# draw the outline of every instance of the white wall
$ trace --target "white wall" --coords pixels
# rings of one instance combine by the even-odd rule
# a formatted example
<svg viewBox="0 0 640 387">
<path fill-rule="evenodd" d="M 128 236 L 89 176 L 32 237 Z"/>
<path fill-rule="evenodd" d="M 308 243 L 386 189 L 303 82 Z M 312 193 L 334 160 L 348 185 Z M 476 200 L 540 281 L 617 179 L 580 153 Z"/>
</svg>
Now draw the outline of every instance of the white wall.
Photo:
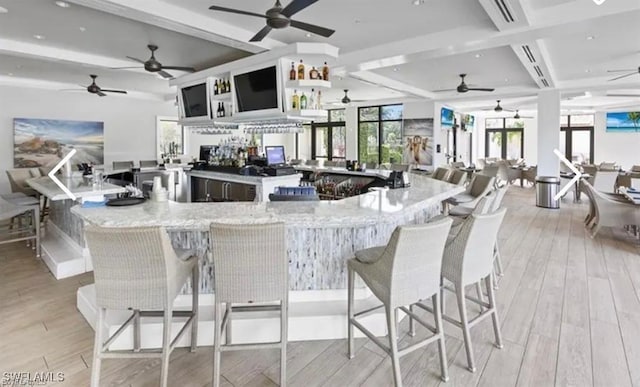
<svg viewBox="0 0 640 387">
<path fill-rule="evenodd" d="M 633 165 L 640 165 L 640 133 L 626 133 L 606 132 L 606 112 L 597 112 L 595 115 L 594 140 L 594 159 L 597 164 L 605 161 L 610 162 L 615 162 L 626 170 L 630 169 Z"/>
<path fill-rule="evenodd" d="M 13 168 L 13 139 L 14 133 L 13 118 L 31 118 L 100 121 L 104 122 L 105 141 L 104 148 L 106 165 L 118 160 L 143 160 L 156 158 L 156 116 L 177 116 L 177 109 L 172 102 L 149 101 L 115 96 L 99 97 L 85 93 L 62 92 L 47 90 L 0 86 L 0 193 L 10 192 L 5 170 Z"/>
</svg>

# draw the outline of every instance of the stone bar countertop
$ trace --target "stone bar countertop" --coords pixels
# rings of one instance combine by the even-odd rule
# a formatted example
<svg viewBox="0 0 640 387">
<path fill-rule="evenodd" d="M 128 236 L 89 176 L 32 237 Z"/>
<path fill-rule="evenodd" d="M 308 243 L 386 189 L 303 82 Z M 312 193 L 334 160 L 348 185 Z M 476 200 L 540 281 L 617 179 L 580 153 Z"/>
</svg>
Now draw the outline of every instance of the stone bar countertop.
<svg viewBox="0 0 640 387">
<path fill-rule="evenodd" d="M 465 188 L 429 178 L 415 175 L 411 179 L 411 186 L 407 188 L 382 190 L 375 191 L 336 201 L 300 202 L 243 202 L 221 203 L 157 203 L 149 202 L 139 205 L 127 207 L 84 208 L 77 206 L 71 210 L 86 222 L 99 226 L 117 227 L 165 226 L 167 229 L 207 231 L 211 222 L 246 223 L 257 223 L 275 221 L 284 221 L 288 227 L 295 226 L 311 228 L 354 227 L 394 222 L 410 213 L 420 211 L 461 192 Z"/>
<path fill-rule="evenodd" d="M 74 176 L 70 178 L 58 177 L 59 181 L 66 186 L 77 198 L 93 197 L 105 195 L 122 193 L 126 191 L 123 187 L 104 182 L 99 190 L 95 187 L 91 178 L 87 178 L 80 176 Z M 27 184 L 40 193 L 53 201 L 70 199 L 64 191 L 47 175 L 42 177 L 32 178 L 27 180 Z"/>
</svg>

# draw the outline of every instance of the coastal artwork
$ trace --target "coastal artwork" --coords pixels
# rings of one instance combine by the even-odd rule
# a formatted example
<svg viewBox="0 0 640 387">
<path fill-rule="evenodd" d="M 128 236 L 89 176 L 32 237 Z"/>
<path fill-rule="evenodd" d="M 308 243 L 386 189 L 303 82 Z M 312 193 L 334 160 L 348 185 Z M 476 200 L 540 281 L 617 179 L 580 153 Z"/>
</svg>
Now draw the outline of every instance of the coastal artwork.
<svg viewBox="0 0 640 387">
<path fill-rule="evenodd" d="M 454 111 L 450 109 L 442 107 L 441 112 L 441 125 L 442 129 L 445 129 L 452 128 L 454 124 Z"/>
<path fill-rule="evenodd" d="M 95 165 L 104 163 L 104 122 L 20 118 L 14 118 L 14 167 L 18 168 L 33 167 L 53 167 L 67 154 L 74 148 L 77 152 L 73 158 L 73 163 L 90 163 Z"/>
<path fill-rule="evenodd" d="M 606 120 L 606 132 L 640 132 L 640 112 L 608 112 Z"/>
<path fill-rule="evenodd" d="M 403 120 L 403 163 L 412 165 L 433 166 L 433 151 L 434 147 L 433 140 L 434 120 L 431 118 L 423 119 L 407 119 Z"/>
</svg>

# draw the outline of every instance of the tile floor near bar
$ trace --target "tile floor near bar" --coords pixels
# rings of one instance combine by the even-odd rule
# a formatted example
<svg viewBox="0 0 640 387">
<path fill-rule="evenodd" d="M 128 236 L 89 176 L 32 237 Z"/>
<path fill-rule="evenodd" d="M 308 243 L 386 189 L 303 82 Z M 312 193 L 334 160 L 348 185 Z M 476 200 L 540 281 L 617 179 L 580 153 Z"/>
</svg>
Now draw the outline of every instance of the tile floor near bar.
<svg viewBox="0 0 640 387">
<path fill-rule="evenodd" d="M 621 232 L 605 229 L 595 240 L 588 237 L 582 224 L 588 204 L 574 204 L 568 196 L 559 211 L 541 209 L 534 206 L 534 190 L 512 187 L 505 200 L 509 213 L 499 233 L 505 271 L 497 294 L 505 346 L 501 351 L 494 347 L 490 319 L 471 329 L 479 369 L 474 374 L 467 371 L 460 331 L 449 324 L 445 325 L 451 378 L 446 386 L 640 386 L 640 247 Z M 76 309 L 76 289 L 92 281 L 92 274 L 57 281 L 22 243 L 0 246 L 0 371 L 41 371 L 64 372 L 65 381 L 55 386 L 88 386 L 93 343 L 93 331 Z M 375 345 L 360 338 L 356 358 L 347 360 L 345 340 L 289 343 L 288 380 L 290 386 L 392 386 L 391 363 Z M 224 352 L 222 360 L 223 386 L 269 386 L 278 384 L 279 360 L 277 351 Z M 176 350 L 171 358 L 169 386 L 209 386 L 212 378 L 212 347 L 200 347 L 195 354 L 183 349 Z M 159 360 L 104 360 L 102 371 L 102 386 L 155 386 L 159 377 Z M 432 345 L 400 359 L 405 386 L 439 386 L 437 346 Z M 447 298 L 447 312 L 455 312 L 454 297 Z M 401 327 L 404 344 L 416 339 L 406 336 L 406 322 Z"/>
</svg>

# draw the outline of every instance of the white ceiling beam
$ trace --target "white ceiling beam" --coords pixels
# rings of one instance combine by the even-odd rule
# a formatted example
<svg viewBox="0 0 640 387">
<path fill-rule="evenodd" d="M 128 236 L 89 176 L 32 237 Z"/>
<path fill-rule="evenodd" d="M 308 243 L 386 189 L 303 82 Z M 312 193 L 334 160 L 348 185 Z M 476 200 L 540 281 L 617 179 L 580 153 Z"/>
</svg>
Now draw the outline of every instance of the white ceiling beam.
<svg viewBox="0 0 640 387">
<path fill-rule="evenodd" d="M 268 37 L 259 42 L 249 42 L 249 39 L 258 31 L 250 31 L 220 20 L 209 17 L 212 12 L 205 7 L 201 12 L 194 12 L 183 7 L 159 0 L 67 0 L 73 3 L 81 5 L 162 28 L 192 36 L 223 45 L 254 53 L 286 45 L 284 43 Z"/>
<path fill-rule="evenodd" d="M 503 31 L 514 28 L 518 28 L 525 27 L 530 25 L 526 12 L 522 5 L 520 0 L 479 0 L 479 2 L 498 30 Z"/>
<path fill-rule="evenodd" d="M 366 83 L 376 86 L 393 90 L 401 93 L 415 96 L 420 98 L 433 99 L 438 95 L 429 91 L 380 75 L 379 74 L 367 71 L 359 71 L 357 72 L 349 73 L 347 76 Z"/>
</svg>

